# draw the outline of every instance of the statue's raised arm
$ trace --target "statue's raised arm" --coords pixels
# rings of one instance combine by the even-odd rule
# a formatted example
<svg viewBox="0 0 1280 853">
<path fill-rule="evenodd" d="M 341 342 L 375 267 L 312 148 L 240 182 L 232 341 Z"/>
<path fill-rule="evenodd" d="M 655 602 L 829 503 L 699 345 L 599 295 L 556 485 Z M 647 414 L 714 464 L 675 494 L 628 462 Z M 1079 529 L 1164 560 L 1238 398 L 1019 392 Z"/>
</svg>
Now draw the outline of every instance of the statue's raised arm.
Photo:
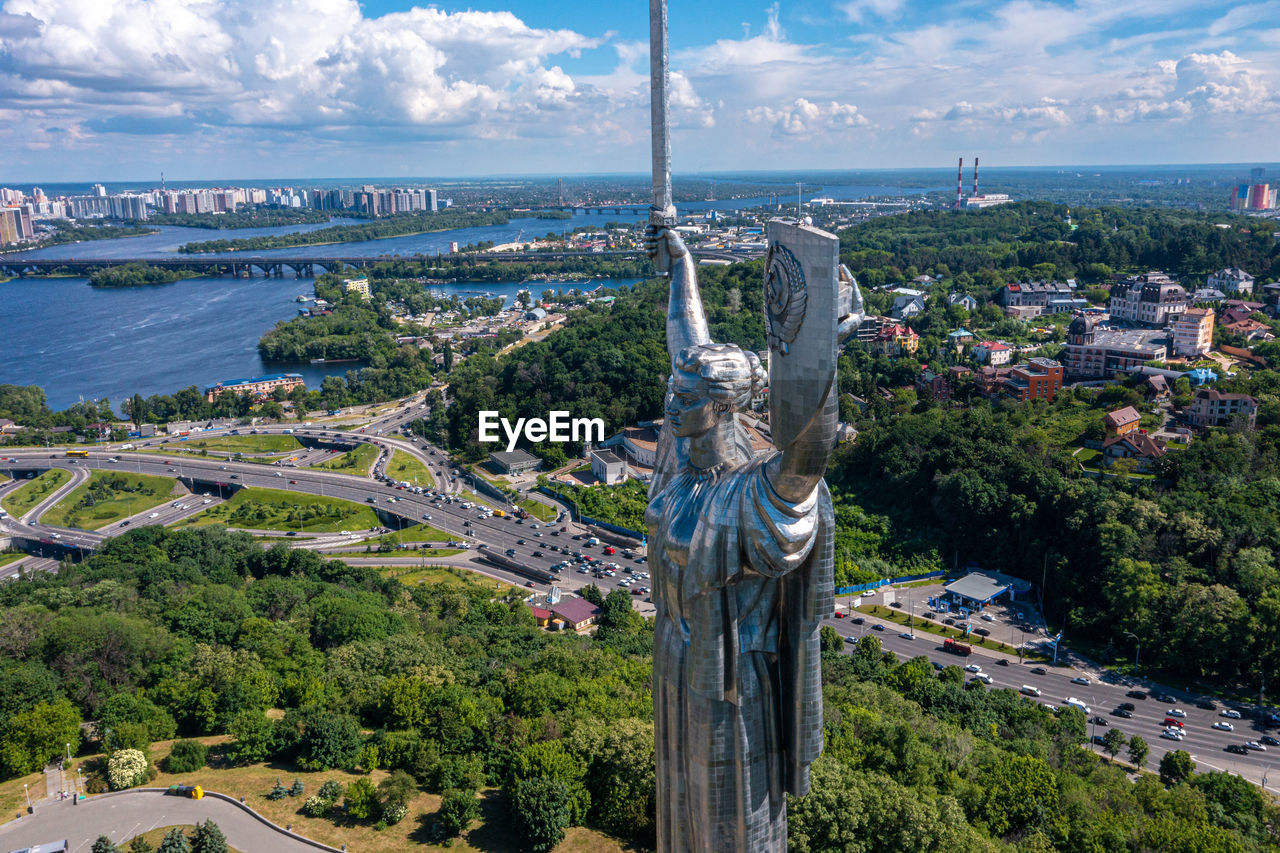
<svg viewBox="0 0 1280 853">
<path fill-rule="evenodd" d="M 646 232 L 646 250 L 660 273 L 666 273 L 670 279 L 670 288 L 667 325 L 667 345 L 673 362 L 686 347 L 710 342 L 705 313 L 697 284 L 694 263 L 689 251 L 679 234 L 671 226 L 650 224 Z"/>
</svg>

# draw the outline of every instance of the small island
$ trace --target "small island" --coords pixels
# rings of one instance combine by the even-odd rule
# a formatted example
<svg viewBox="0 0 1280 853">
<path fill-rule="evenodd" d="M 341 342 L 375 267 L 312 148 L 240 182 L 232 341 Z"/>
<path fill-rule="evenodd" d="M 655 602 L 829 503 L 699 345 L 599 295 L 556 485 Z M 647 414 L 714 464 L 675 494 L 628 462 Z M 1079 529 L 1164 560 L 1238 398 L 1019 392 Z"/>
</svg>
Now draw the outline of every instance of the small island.
<svg viewBox="0 0 1280 853">
<path fill-rule="evenodd" d="M 93 270 L 89 277 L 89 284 L 94 287 L 107 288 L 117 288 L 138 286 L 171 284 L 177 281 L 201 276 L 199 272 L 183 269 L 167 269 L 139 263 L 129 263 L 124 265 Z"/>
<path fill-rule="evenodd" d="M 300 246 L 364 241 L 465 228 L 481 227 L 506 224 L 509 218 L 505 212 L 442 212 L 417 212 L 393 215 L 376 221 L 353 225 L 338 225 L 307 232 L 294 232 L 245 238 L 213 240 L 183 244 L 178 252 L 189 254 L 273 249 Z"/>
</svg>

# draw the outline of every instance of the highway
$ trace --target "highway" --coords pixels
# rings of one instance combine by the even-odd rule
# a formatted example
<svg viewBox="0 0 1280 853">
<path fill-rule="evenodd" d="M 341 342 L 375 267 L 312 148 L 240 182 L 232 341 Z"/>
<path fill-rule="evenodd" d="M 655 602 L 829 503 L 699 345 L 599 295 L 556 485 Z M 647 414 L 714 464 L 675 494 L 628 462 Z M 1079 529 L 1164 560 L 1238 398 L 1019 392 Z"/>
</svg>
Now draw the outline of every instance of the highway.
<svg viewBox="0 0 1280 853">
<path fill-rule="evenodd" d="M 1191 754 L 1201 770 L 1228 769 L 1258 784 L 1267 773 L 1269 789 L 1280 792 L 1280 745 L 1239 755 L 1225 751 L 1228 745 L 1260 740 L 1270 732 L 1280 740 L 1280 730 L 1263 727 L 1261 715 L 1251 720 L 1246 715 L 1254 713 L 1254 706 L 1215 701 L 1215 710 L 1195 706 L 1206 697 L 1105 674 L 1100 678 L 1070 667 L 1054 667 L 1033 661 L 1019 664 L 1017 658 L 977 648 L 966 658 L 944 651 L 941 638 L 927 633 L 917 633 L 914 640 L 899 636 L 903 626 L 860 614 L 862 625 L 846 617 L 826 621 L 845 637 L 876 636 L 885 648 L 903 660 L 922 655 L 945 665 L 978 665 L 993 681 L 988 689 L 1009 688 L 1018 691 L 1024 684 L 1039 689 L 1042 695 L 1035 700 L 1045 705 L 1065 706 L 1067 697 L 1084 701 L 1092 711 L 1087 717 L 1106 719 L 1106 725 L 1089 724 L 1088 736 L 1104 735 L 1108 728 L 1117 728 L 1127 736 L 1141 735 L 1151 748 L 1147 766 L 1155 769 L 1164 753 L 1181 748 Z M 1163 721 L 1169 708 L 1184 712 L 1184 741 L 1162 739 Z M 1113 713 L 1122 703 L 1134 704 L 1133 718 L 1125 719 Z M 1220 709 L 1236 708 L 1246 717 L 1238 720 L 1219 717 Z M 1231 723 L 1235 731 L 1219 731 L 1212 728 L 1215 722 Z M 1146 700 L 1126 695 L 1135 689 L 1149 694 Z M 1076 677 L 1089 677 L 1088 685 L 1070 683 Z M 1177 703 L 1160 702 L 1160 695 L 1172 695 Z M 1122 749 L 1117 758 L 1127 759 L 1127 751 Z M 884 631 L 872 630 L 874 624 L 882 624 Z M 1034 673 L 1033 669 L 1044 669 L 1044 674 Z M 846 639 L 846 648 L 854 648 Z"/>
</svg>

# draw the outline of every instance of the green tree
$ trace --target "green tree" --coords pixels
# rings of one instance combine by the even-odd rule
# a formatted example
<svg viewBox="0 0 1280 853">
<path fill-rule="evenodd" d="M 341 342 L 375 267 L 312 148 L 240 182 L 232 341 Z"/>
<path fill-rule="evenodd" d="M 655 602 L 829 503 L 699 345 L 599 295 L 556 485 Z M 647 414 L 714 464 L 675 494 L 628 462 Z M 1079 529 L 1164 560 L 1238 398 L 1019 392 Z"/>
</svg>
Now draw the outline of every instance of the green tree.
<svg viewBox="0 0 1280 853">
<path fill-rule="evenodd" d="M 513 785 L 525 780 L 544 778 L 554 780 L 562 785 L 566 796 L 569 825 L 579 825 L 585 820 L 590 804 L 590 795 L 584 784 L 586 766 L 569 752 L 562 741 L 556 740 L 533 744 L 516 755 L 512 763 L 510 780 Z"/>
<path fill-rule="evenodd" d="M 197 740 L 181 739 L 174 742 L 170 753 L 165 760 L 165 768 L 167 772 L 178 774 L 192 773 L 204 767 L 207 759 L 208 748 Z"/>
<path fill-rule="evenodd" d="M 197 824 L 191 839 L 191 845 L 192 853 L 228 853 L 229 847 L 224 835 L 218 826 L 211 820 L 207 820 L 202 824 Z"/>
<path fill-rule="evenodd" d="M 563 840 L 566 828 L 570 825 L 570 813 L 569 794 L 563 782 L 548 777 L 537 777 L 522 780 L 515 784 L 511 798 L 511 814 L 518 833 L 532 853 L 549 853 Z"/>
<path fill-rule="evenodd" d="M 844 645 L 842 636 L 831 626 L 823 626 L 820 631 L 820 648 L 823 653 L 828 653 L 839 654 Z"/>
<path fill-rule="evenodd" d="M 590 816 L 592 824 L 616 836 L 649 839 L 653 837 L 656 790 L 653 725 L 651 721 L 628 718 L 615 721 L 595 720 L 578 723 L 569 739 L 569 748 L 587 767 L 585 781 L 591 800 Z"/>
<path fill-rule="evenodd" d="M 81 717 L 69 701 L 61 699 L 51 703 L 41 702 L 29 709 L 16 714 L 6 722 L 0 722 L 0 762 L 7 776 L 19 776 L 37 771 L 62 754 L 69 743 L 73 754 L 79 750 Z"/>
<path fill-rule="evenodd" d="M 438 818 L 444 838 L 455 838 L 466 832 L 472 821 L 480 817 L 480 804 L 474 790 L 450 789 L 443 793 Z"/>
<path fill-rule="evenodd" d="M 382 804 L 384 809 L 390 805 L 406 806 L 418 793 L 418 786 L 413 777 L 403 770 L 397 769 L 379 783 L 377 789 Z"/>
<path fill-rule="evenodd" d="M 1129 739 L 1128 750 L 1128 759 L 1135 767 L 1144 768 L 1149 754 L 1149 746 L 1145 740 L 1140 735 L 1134 735 Z"/>
<path fill-rule="evenodd" d="M 1122 732 L 1115 728 L 1110 728 L 1103 737 L 1103 747 L 1106 752 L 1113 760 L 1126 743 L 1126 738 Z"/>
<path fill-rule="evenodd" d="M 131 842 L 128 849 L 128 853 L 155 853 L 155 849 L 142 835 L 137 835 Z"/>
<path fill-rule="evenodd" d="M 91 846 L 90 853 L 121 853 L 120 848 L 115 844 L 106 836 L 99 836 Z"/>
<path fill-rule="evenodd" d="M 1174 750 L 1165 754 L 1162 758 L 1159 765 L 1159 777 L 1161 782 L 1168 787 L 1173 787 L 1190 778 L 1194 772 L 1196 766 L 1189 753 L 1183 750 Z"/>
<path fill-rule="evenodd" d="M 334 768 L 350 769 L 356 765 L 362 743 L 359 727 L 356 721 L 348 715 L 319 712 L 309 715 L 299 742 L 298 761 L 302 768 L 312 770 L 324 770 Z"/>
<path fill-rule="evenodd" d="M 348 815 L 357 820 L 370 820 L 376 815 L 379 807 L 377 792 L 375 787 L 367 777 L 360 777 L 346 786 L 344 794 L 344 806 Z"/>
<path fill-rule="evenodd" d="M 985 767 L 978 775 L 974 811 L 990 828 L 992 833 L 998 837 L 1024 832 L 1052 822 L 1058 805 L 1058 787 L 1052 768 L 1041 759 L 1034 756 L 1005 754 Z"/>
<path fill-rule="evenodd" d="M 233 718 L 228 726 L 228 733 L 234 738 L 228 749 L 228 756 L 233 763 L 240 764 L 259 763 L 273 753 L 275 723 L 259 710 L 247 710 L 239 713 Z"/>
<path fill-rule="evenodd" d="M 158 853 L 192 853 L 190 844 L 186 836 L 181 829 L 175 827 L 167 832 L 163 839 L 159 848 Z"/>
</svg>

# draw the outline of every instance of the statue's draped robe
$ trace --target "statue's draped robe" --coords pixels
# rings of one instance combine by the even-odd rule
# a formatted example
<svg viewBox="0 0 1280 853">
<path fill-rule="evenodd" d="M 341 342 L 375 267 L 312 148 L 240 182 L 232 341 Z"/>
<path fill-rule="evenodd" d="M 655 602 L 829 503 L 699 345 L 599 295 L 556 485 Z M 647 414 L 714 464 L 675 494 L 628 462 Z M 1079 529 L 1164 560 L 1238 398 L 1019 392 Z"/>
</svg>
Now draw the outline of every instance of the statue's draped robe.
<svg viewBox="0 0 1280 853">
<path fill-rule="evenodd" d="M 646 520 L 650 533 L 649 554 L 657 612 L 654 663 L 659 853 L 784 853 L 786 846 L 785 793 L 804 795 L 809 788 L 809 766 L 823 748 L 818 625 L 832 613 L 832 538 L 834 523 L 830 496 L 823 482 L 800 504 L 787 503 L 775 493 L 764 472 L 769 455 L 706 473 L 690 468 L 684 453 L 674 453 L 672 436 L 664 429 L 660 463 Z"/>
</svg>

